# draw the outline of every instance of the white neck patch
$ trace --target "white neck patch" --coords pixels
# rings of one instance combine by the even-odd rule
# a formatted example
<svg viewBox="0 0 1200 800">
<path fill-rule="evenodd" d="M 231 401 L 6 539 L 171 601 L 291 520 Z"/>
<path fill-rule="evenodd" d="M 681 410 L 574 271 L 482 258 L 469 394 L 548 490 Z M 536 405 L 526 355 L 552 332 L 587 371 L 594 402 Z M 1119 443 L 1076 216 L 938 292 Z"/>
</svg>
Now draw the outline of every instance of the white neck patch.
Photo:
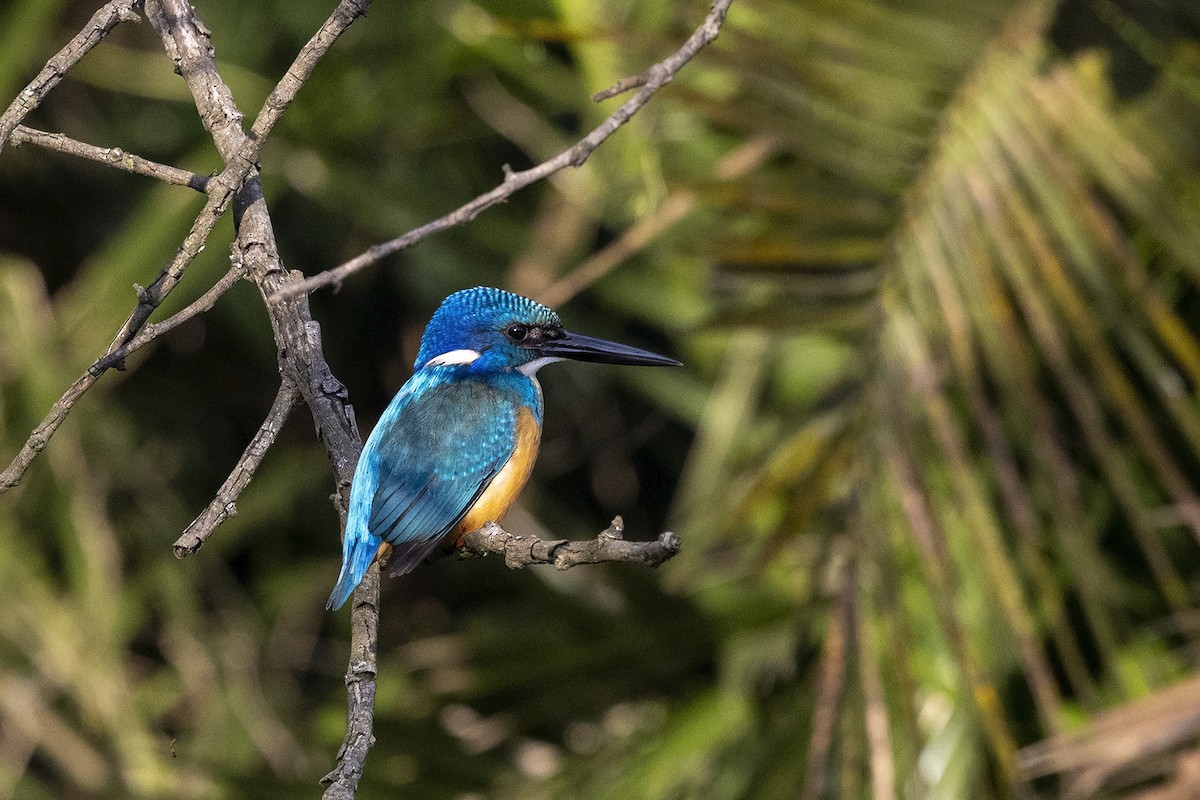
<svg viewBox="0 0 1200 800">
<path fill-rule="evenodd" d="M 542 357 L 521 365 L 517 367 L 517 370 L 527 376 L 533 377 L 540 368 L 548 364 L 566 360 L 559 357 Z"/>
<path fill-rule="evenodd" d="M 424 366 L 428 367 L 432 366 L 463 365 L 472 363 L 480 358 L 481 354 L 477 351 L 469 349 L 457 349 L 437 356 L 429 360 Z"/>
</svg>

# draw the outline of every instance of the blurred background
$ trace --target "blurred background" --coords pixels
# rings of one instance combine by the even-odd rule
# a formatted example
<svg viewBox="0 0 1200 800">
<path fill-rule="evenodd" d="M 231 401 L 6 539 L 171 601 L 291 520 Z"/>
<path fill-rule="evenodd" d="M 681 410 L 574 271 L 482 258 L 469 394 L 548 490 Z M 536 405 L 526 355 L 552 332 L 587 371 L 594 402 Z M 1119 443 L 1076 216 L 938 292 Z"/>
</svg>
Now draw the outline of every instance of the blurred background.
<svg viewBox="0 0 1200 800">
<path fill-rule="evenodd" d="M 1193 797 L 1200 787 L 1200 55 L 1200 7 L 1192 0 L 736 0 L 722 36 L 587 162 L 312 299 L 332 371 L 347 386 L 364 434 L 409 372 L 421 330 L 442 296 L 477 283 L 514 289 L 557 306 L 569 327 L 670 353 L 688 364 L 679 371 L 560 366 L 542 372 L 548 407 L 542 455 L 510 530 L 587 539 L 623 513 L 633 539 L 677 530 L 685 550 L 657 572 L 628 565 L 510 572 L 496 559 L 439 562 L 384 586 L 375 737 L 358 796 L 443 799 Z M 175 560 L 170 543 L 211 498 L 266 414 L 278 386 L 274 346 L 257 291 L 247 283 L 98 382 L 16 488 L 0 498 L 0 798 L 272 798 L 317 796 L 344 733 L 348 616 L 322 609 L 340 559 L 330 469 L 304 409 L 296 411 L 230 520 L 194 558 Z M 621 100 L 592 104 L 589 96 L 674 51 L 708 9 L 694 0 L 420 0 L 374 4 L 323 60 L 262 153 L 263 180 L 286 265 L 312 275 L 436 217 L 576 141 Z M 0 154 L 0 460 L 7 462 L 61 393 L 97 356 L 180 242 L 203 201 L 196 193 L 23 145 Z M 208 174 L 221 164 L 152 28 L 126 24 L 82 61 L 26 124 Z M 197 1 L 222 73 L 249 117 L 334 3 Z M 0 6 L 0 106 L 7 105 L 100 2 L 9 0 Z M 232 226 L 226 218 L 159 318 L 197 297 L 227 269 Z"/>
</svg>

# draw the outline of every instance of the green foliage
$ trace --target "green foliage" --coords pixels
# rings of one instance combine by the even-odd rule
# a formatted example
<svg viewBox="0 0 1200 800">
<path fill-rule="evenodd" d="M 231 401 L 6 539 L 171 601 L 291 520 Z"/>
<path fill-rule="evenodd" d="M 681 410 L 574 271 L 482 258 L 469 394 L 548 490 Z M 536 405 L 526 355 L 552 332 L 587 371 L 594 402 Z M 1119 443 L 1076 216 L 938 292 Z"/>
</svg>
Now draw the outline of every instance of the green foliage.
<svg viewBox="0 0 1200 800">
<path fill-rule="evenodd" d="M 562 367 L 544 372 L 548 414 L 542 457 L 513 528 L 584 538 L 622 512 L 636 536 L 677 529 L 685 551 L 656 574 L 625 567 L 511 573 L 495 561 L 437 563 L 384 588 L 375 737 L 359 796 L 545 798 L 1007 797 L 1026 788 L 1046 797 L 1069 792 L 1074 778 L 1042 777 L 1024 746 L 1079 730 L 1194 671 L 1200 489 L 1200 304 L 1200 19 L 1188 0 L 1152 4 L 943 0 L 738 0 L 720 39 L 588 162 L 313 299 L 333 371 L 349 388 L 365 432 L 405 376 L 427 314 L 448 291 L 483 282 L 555 299 L 572 327 L 681 353 L 687 370 L 643 372 Z M 329 470 L 301 410 L 211 543 L 186 562 L 170 558 L 170 543 L 218 487 L 268 409 L 277 386 L 274 345 L 257 293 L 244 285 L 92 388 L 16 490 L 0 498 L 0 579 L 10 600 L 0 623 L 0 797 L 260 797 L 316 795 L 343 733 L 346 619 L 321 610 L 338 562 Z M 263 181 L 287 265 L 313 274 L 441 214 L 575 140 L 609 109 L 587 98 L 674 49 L 706 9 L 697 4 L 457 1 L 375 5 L 320 65 L 262 154 Z M 134 303 L 130 285 L 149 282 L 172 254 L 201 202 L 189 192 L 23 146 L 0 154 L 0 441 L 5 459 L 102 349 Z M 151 28 L 125 25 L 73 71 L 28 124 L 206 173 L 219 162 Z M 197 3 L 241 110 L 252 115 L 329 3 L 233 4 Z M 17 3 L 0 13 L 0 84 L 9 99 L 93 9 L 86 4 Z M 193 299 L 227 268 L 225 222 L 162 314 Z M 641 232 L 628 253 L 586 281 L 571 270 L 627 232 Z M 1110 756 L 1115 794 L 1131 764 Z"/>
</svg>

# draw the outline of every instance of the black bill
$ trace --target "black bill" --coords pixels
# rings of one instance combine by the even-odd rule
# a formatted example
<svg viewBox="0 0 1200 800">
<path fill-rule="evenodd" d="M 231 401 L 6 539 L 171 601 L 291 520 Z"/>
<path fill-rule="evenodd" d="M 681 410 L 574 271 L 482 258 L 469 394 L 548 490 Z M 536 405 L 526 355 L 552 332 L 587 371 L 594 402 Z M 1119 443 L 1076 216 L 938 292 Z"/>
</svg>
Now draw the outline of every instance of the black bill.
<svg viewBox="0 0 1200 800">
<path fill-rule="evenodd" d="M 682 366 L 681 362 L 646 350 L 602 339 L 564 331 L 562 337 L 541 342 L 536 349 L 540 356 L 609 364 L 659 366 Z"/>
</svg>

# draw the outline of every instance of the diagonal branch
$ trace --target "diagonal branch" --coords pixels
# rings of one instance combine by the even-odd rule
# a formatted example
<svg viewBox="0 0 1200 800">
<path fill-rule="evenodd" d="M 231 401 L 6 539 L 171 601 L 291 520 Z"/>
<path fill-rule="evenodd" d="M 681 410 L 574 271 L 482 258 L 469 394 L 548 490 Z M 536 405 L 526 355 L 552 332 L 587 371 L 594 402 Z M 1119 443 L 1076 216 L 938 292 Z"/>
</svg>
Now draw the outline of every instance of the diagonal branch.
<svg viewBox="0 0 1200 800">
<path fill-rule="evenodd" d="M 132 344 L 153 313 L 182 278 L 186 268 L 204 248 L 207 239 L 232 200 L 235 181 L 240 182 L 244 176 L 229 168 L 209 182 L 210 195 L 172 261 L 149 287 L 135 286 L 139 301 L 102 356 L 68 389 L 30 436 L 20 452 L 0 476 L 0 494 L 17 485 L 36 456 L 40 452 L 83 394 L 95 383 L 103 372 L 110 368 L 123 369 L 123 357 L 117 354 L 130 352 L 135 348 Z"/>
<path fill-rule="evenodd" d="M 626 77 L 613 86 L 596 93 L 592 97 L 593 102 L 598 103 L 617 96 L 633 89 L 645 86 L 649 77 L 645 72 L 637 75 Z"/>
<path fill-rule="evenodd" d="M 202 547 L 217 526 L 237 514 L 236 501 L 243 491 L 249 484 L 267 451 L 274 443 L 279 432 L 299 398 L 299 392 L 295 384 L 289 377 L 285 377 L 269 412 L 264 421 L 214 498 L 204 510 L 183 532 L 173 546 L 174 554 L 180 558 L 190 555 Z"/>
<path fill-rule="evenodd" d="M 309 77 L 320 60 L 335 42 L 355 20 L 367 13 L 372 0 L 341 0 L 330 16 L 304 46 L 265 101 L 250 130 L 248 140 L 256 145 L 255 153 L 259 152 L 268 135 Z"/>
<path fill-rule="evenodd" d="M 54 56 L 47 63 L 35 78 L 21 91 L 13 102 L 0 117 L 0 151 L 23 119 L 39 105 L 45 97 L 83 56 L 97 45 L 120 23 L 141 21 L 136 10 L 142 6 L 141 0 L 112 0 L 97 11 L 75 37 Z"/>
<path fill-rule="evenodd" d="M 715 0 L 707 17 L 679 50 L 633 79 L 625 79 L 618 87 L 635 80 L 640 90 L 575 145 L 549 160 L 529 169 L 515 172 L 505 166 L 505 178 L 497 187 L 475 198 L 454 211 L 387 242 L 375 245 L 349 261 L 294 284 L 269 299 L 276 302 L 324 287 L 340 285 L 346 278 L 388 256 L 412 246 L 434 234 L 472 220 L 481 212 L 505 200 L 519 190 L 544 179 L 568 167 L 578 167 L 585 163 L 595 149 L 630 119 L 704 47 L 716 39 L 723 24 L 732 0 Z"/>
<path fill-rule="evenodd" d="M 98 376 L 86 371 L 69 387 L 32 432 L 18 453 L 6 469 L 0 473 L 0 494 L 17 486 L 35 457 L 44 449 L 52 435 L 56 431 L 80 397 L 96 382 Z"/>
</svg>

